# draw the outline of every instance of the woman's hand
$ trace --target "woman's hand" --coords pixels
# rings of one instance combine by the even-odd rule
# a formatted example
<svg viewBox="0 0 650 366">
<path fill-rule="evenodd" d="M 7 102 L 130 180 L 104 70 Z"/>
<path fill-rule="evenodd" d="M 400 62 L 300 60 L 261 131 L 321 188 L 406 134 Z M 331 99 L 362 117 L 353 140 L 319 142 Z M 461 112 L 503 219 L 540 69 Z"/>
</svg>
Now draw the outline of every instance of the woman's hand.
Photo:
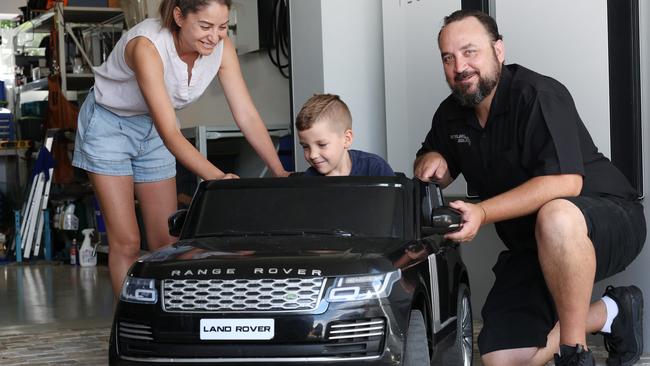
<svg viewBox="0 0 650 366">
<path fill-rule="evenodd" d="M 225 173 L 220 179 L 238 179 L 241 178 L 237 175 L 232 173 Z"/>
<path fill-rule="evenodd" d="M 292 173 L 285 170 L 283 168 L 280 172 L 273 174 L 277 177 L 287 177 Z"/>
</svg>

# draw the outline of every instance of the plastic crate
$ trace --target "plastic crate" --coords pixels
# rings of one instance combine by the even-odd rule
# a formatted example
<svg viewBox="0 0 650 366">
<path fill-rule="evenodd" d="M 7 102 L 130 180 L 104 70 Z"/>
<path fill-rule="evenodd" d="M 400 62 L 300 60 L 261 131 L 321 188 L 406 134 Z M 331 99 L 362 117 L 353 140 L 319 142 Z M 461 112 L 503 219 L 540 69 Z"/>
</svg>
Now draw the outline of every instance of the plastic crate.
<svg viewBox="0 0 650 366">
<path fill-rule="evenodd" d="M 8 109 L 2 109 L 0 112 L 0 140 L 12 140 L 10 141 L 16 140 L 15 128 L 12 114 L 9 112 L 4 112 Z"/>
<path fill-rule="evenodd" d="M 48 101 L 34 101 L 32 102 L 26 102 L 21 105 L 21 115 L 24 116 L 45 117 L 47 111 L 48 105 Z"/>
<path fill-rule="evenodd" d="M 25 116 L 18 119 L 17 124 L 16 124 L 20 132 L 21 139 L 24 140 L 39 141 L 43 141 L 45 134 L 45 130 L 44 128 L 45 118 L 43 117 Z"/>
</svg>

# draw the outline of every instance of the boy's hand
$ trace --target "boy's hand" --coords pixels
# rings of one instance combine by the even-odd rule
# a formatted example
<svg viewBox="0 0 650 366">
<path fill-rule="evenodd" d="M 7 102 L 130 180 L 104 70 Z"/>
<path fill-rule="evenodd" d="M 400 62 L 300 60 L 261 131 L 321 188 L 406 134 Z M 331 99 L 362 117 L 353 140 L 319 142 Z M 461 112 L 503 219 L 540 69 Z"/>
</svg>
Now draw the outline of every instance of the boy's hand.
<svg viewBox="0 0 650 366">
<path fill-rule="evenodd" d="M 225 175 L 220 178 L 221 179 L 238 179 L 241 178 L 237 175 L 232 173 L 226 173 Z"/>
</svg>

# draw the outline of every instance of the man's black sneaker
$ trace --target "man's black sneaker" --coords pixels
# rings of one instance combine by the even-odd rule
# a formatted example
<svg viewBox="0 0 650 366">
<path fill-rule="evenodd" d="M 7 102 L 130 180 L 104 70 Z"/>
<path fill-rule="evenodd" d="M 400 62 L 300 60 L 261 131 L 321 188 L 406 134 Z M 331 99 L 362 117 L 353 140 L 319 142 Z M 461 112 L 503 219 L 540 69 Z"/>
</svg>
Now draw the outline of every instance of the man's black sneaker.
<svg viewBox="0 0 650 366">
<path fill-rule="evenodd" d="M 627 366 L 632 365 L 639 360 L 643 350 L 643 329 L 642 325 L 643 311 L 643 296 L 641 291 L 637 286 L 618 287 L 608 286 L 604 294 L 614 300 L 618 306 L 619 310 L 611 325 L 611 333 L 603 333 L 605 347 L 608 352 L 608 357 L 606 361 L 607 366 Z"/>
<path fill-rule="evenodd" d="M 554 354 L 555 366 L 595 366 L 595 361 L 591 350 L 585 350 L 582 345 L 571 346 L 565 345 L 560 345 L 560 354 Z"/>
</svg>

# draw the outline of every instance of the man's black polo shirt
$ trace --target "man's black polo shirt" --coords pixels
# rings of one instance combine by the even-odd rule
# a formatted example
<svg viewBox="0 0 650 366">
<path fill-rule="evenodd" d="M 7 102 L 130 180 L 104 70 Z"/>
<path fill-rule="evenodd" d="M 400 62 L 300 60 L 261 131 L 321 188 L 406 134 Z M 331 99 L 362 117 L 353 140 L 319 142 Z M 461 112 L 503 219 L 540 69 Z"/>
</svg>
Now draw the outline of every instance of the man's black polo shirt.
<svg viewBox="0 0 650 366">
<path fill-rule="evenodd" d="M 481 128 L 473 108 L 461 107 L 452 95 L 441 103 L 433 118 L 432 127 L 417 155 L 436 150 L 444 156 L 448 164 L 451 176 L 455 179 L 461 172 L 470 186 L 477 190 L 483 200 L 507 191 L 536 176 L 560 174 L 579 174 L 583 176 L 583 186 L 581 195 L 597 196 L 608 195 L 635 200 L 636 193 L 627 180 L 613 164 L 598 151 L 579 116 L 570 93 L 562 84 L 553 79 L 534 72 L 516 64 L 502 66 L 501 78 L 494 96 L 485 128 Z M 497 231 L 508 247 L 534 244 L 534 232 L 535 214 L 524 217 L 497 223 Z"/>
</svg>

